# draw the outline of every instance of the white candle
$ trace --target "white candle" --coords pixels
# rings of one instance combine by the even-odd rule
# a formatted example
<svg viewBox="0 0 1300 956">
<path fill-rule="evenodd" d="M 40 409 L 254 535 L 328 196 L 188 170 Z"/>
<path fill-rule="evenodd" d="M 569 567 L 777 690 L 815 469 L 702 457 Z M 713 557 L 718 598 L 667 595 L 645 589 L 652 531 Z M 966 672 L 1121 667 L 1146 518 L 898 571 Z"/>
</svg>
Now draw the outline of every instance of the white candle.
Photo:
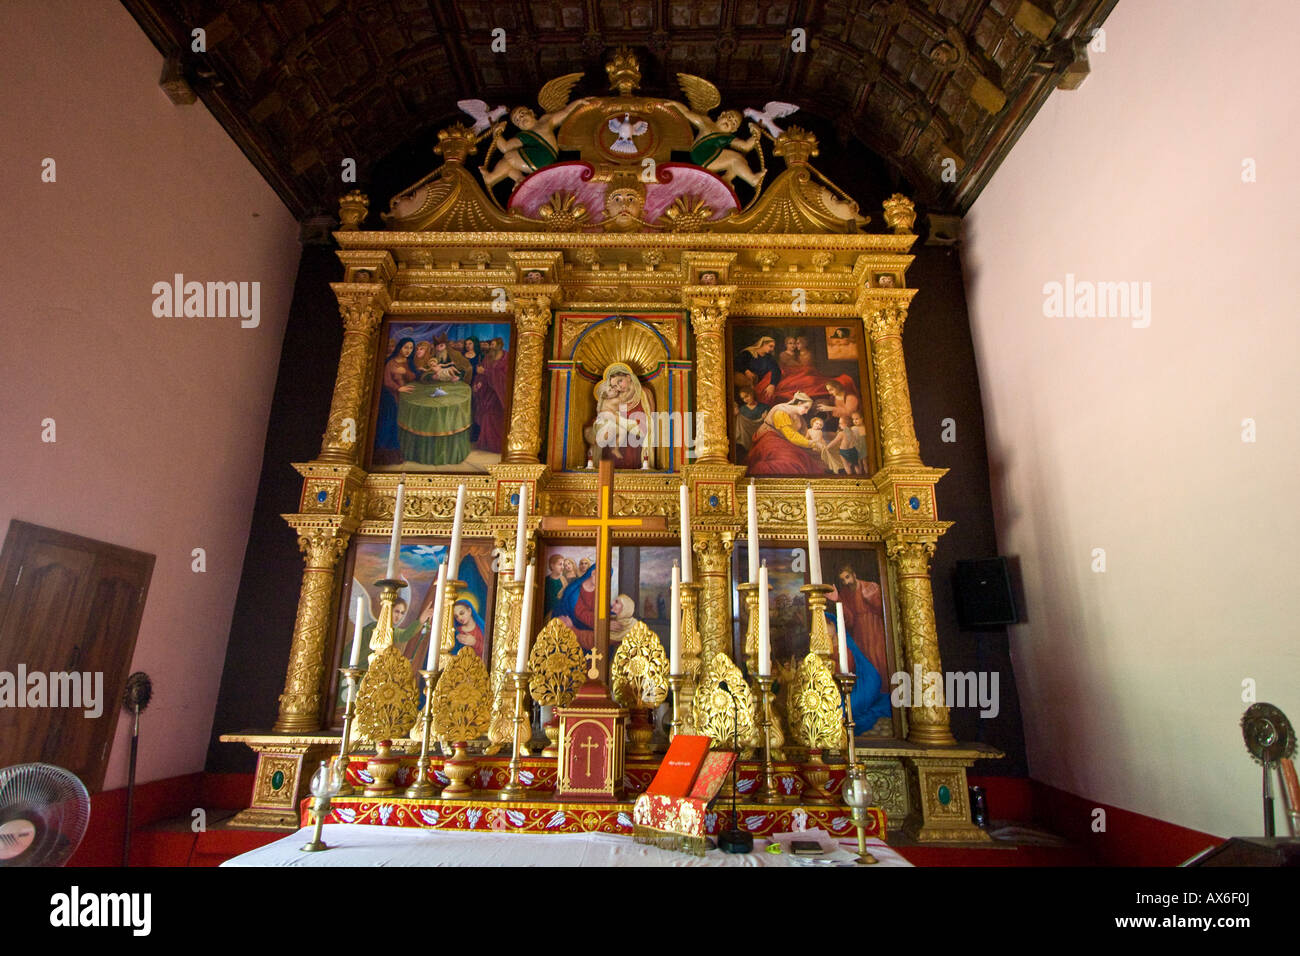
<svg viewBox="0 0 1300 956">
<path fill-rule="evenodd" d="M 806 489 L 806 503 L 807 529 L 809 552 L 809 565 L 811 584 L 823 584 L 818 538 L 816 512 L 813 490 L 810 484 Z"/>
<path fill-rule="evenodd" d="M 670 607 L 670 673 L 675 676 L 681 673 L 680 664 L 681 646 L 680 626 L 681 622 L 680 611 L 680 567 L 674 562 L 671 578 Z"/>
<path fill-rule="evenodd" d="M 836 605 L 836 621 L 840 672 L 847 674 L 849 671 L 846 629 L 843 604 L 840 600 Z"/>
<path fill-rule="evenodd" d="M 450 580 L 458 580 L 458 572 L 461 544 L 461 536 L 464 510 L 466 486 L 462 483 L 458 488 L 448 562 L 449 566 L 448 576 Z"/>
<path fill-rule="evenodd" d="M 526 551 L 526 533 L 525 529 L 528 511 L 528 493 L 526 485 L 519 485 L 519 501 L 515 553 L 514 574 L 513 579 L 517 582 L 525 580 L 524 564 Z"/>
<path fill-rule="evenodd" d="M 354 638 L 350 656 L 349 667 L 358 667 L 362 639 L 362 632 L 363 628 L 362 619 L 366 597 L 358 595 L 356 600 Z"/>
<path fill-rule="evenodd" d="M 759 547 L 758 522 L 756 500 L 756 487 L 752 479 L 747 489 L 747 504 L 748 538 L 747 550 L 748 564 L 748 582 L 756 583 L 759 573 Z"/>
<path fill-rule="evenodd" d="M 768 572 L 765 562 L 761 566 L 758 573 L 759 613 L 759 636 L 758 659 L 759 676 L 769 677 L 771 673 L 770 648 L 770 629 L 768 587 Z"/>
<path fill-rule="evenodd" d="M 404 478 L 399 481 L 396 495 L 394 517 L 391 533 L 388 561 L 385 575 L 386 579 L 395 579 L 398 572 L 401 530 L 404 505 L 404 491 L 405 487 Z"/>
<path fill-rule="evenodd" d="M 530 633 L 533 605 L 534 575 L 534 564 L 530 563 L 527 567 L 524 582 L 517 647 L 516 672 L 521 673 L 527 669 Z"/>
<path fill-rule="evenodd" d="M 432 621 L 430 625 L 430 638 L 426 661 L 426 670 L 436 671 L 440 654 L 442 614 L 445 599 L 447 575 L 447 564 L 439 565 L 438 576 L 436 582 Z"/>
<path fill-rule="evenodd" d="M 688 487 L 684 482 L 680 487 L 680 510 L 681 522 L 680 551 L 681 582 L 692 582 L 692 562 L 689 493 Z"/>
</svg>

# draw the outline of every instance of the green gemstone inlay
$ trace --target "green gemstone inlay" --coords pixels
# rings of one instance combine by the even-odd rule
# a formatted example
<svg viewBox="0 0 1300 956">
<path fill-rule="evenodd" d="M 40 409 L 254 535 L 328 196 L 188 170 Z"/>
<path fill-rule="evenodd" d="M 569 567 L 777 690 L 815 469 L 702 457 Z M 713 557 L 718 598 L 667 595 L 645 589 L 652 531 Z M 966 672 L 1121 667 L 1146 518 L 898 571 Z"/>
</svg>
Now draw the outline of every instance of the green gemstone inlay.
<svg viewBox="0 0 1300 956">
<path fill-rule="evenodd" d="M 941 785 L 938 789 L 937 795 L 940 803 L 945 806 L 950 803 L 952 796 L 950 789 L 945 785 Z"/>
<path fill-rule="evenodd" d="M 283 771 L 277 769 L 271 776 L 271 783 L 274 790 L 278 790 L 282 788 L 285 782 L 285 775 Z"/>
</svg>

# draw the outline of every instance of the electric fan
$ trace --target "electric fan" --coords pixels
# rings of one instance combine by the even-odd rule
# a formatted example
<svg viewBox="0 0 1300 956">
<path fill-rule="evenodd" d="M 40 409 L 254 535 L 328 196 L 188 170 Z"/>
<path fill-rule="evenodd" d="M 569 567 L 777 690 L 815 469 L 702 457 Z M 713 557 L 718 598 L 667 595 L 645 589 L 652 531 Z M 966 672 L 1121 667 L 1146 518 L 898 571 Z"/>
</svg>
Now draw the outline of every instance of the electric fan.
<svg viewBox="0 0 1300 956">
<path fill-rule="evenodd" d="M 84 836 L 89 819 L 90 803 L 87 790 L 75 775 L 64 769 L 44 763 L 28 763 L 0 769 L 0 866 L 62 866 L 72 856 Z"/>
</svg>

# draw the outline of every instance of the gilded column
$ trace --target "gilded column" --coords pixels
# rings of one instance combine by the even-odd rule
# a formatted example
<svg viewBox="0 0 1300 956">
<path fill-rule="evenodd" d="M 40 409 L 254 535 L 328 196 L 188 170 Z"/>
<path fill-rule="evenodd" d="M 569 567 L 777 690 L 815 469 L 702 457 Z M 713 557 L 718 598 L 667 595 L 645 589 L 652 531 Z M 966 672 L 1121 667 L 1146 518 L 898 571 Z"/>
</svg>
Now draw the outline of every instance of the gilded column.
<svg viewBox="0 0 1300 956">
<path fill-rule="evenodd" d="M 936 547 L 933 541 L 890 538 L 887 543 L 888 558 L 893 565 L 897 582 L 908 671 L 912 681 L 911 693 L 913 706 L 909 708 L 909 741 L 917 744 L 948 745 L 956 743 L 949 729 L 949 710 L 945 704 L 942 665 L 938 644 L 929 566 Z M 936 687 L 929 676 L 939 674 Z M 919 673 L 923 686 L 915 685 Z"/>
<path fill-rule="evenodd" d="M 921 465 L 913 418 L 903 350 L 902 333 L 907 316 L 907 304 L 901 301 L 868 308 L 864 319 L 871 341 L 883 457 L 882 466 L 899 465 Z"/>
<path fill-rule="evenodd" d="M 735 290 L 735 286 L 688 286 L 683 291 L 694 334 L 695 366 L 695 434 L 697 463 L 727 463 L 729 452 L 725 411 L 731 406 L 726 386 L 724 368 L 724 330 L 730 302 Z"/>
<path fill-rule="evenodd" d="M 356 464 L 361 456 L 363 429 L 368 420 L 376 354 L 377 333 L 389 301 L 383 283 L 333 283 L 344 326 L 344 335 L 328 421 L 318 461 Z"/>
<path fill-rule="evenodd" d="M 287 673 L 283 691 L 279 698 L 279 714 L 273 729 L 275 733 L 313 733 L 321 728 L 322 692 L 333 628 L 332 600 L 335 588 L 335 570 L 339 559 L 347 548 L 350 532 L 338 526 L 329 525 L 321 527 L 299 528 L 298 544 L 306 557 Z"/>
<path fill-rule="evenodd" d="M 515 357 L 514 388 L 510 412 L 511 422 L 502 462 L 537 463 L 541 442 L 542 389 L 544 382 L 545 337 L 552 319 L 551 298 L 543 294 L 519 294 L 511 296 L 511 304 L 514 311 L 517 337 Z"/>
<path fill-rule="evenodd" d="M 695 533 L 692 543 L 701 587 L 698 614 L 699 627 L 702 649 L 702 659 L 706 665 L 721 651 L 730 659 L 734 658 L 733 649 L 732 618 L 730 600 L 730 565 L 735 533 L 728 531 L 706 531 Z"/>
<path fill-rule="evenodd" d="M 515 710 L 515 692 L 508 676 L 516 667 L 520 623 L 522 610 L 522 582 L 514 583 L 514 532 L 507 535 L 498 532 L 495 537 L 498 571 L 497 602 L 494 617 L 490 671 L 492 702 L 488 736 L 490 744 L 489 752 L 496 753 L 503 744 L 513 741 Z M 526 694 L 524 707 L 526 716 L 530 705 Z M 529 550 L 526 560 L 531 560 L 531 540 L 527 546 Z"/>
</svg>

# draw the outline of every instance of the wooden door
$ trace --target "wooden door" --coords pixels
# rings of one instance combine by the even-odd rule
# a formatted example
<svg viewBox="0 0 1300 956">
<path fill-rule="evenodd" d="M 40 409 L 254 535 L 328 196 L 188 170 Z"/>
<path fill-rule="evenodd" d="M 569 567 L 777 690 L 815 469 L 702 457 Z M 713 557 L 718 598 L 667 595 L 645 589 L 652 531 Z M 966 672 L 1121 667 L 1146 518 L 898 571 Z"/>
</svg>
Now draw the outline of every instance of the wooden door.
<svg viewBox="0 0 1300 956">
<path fill-rule="evenodd" d="M 11 522 L 0 559 L 0 668 L 15 684 L 20 673 L 45 675 L 46 706 L 0 706 L 0 767 L 35 761 L 55 764 L 76 773 L 92 793 L 102 785 L 155 556 L 15 520 Z M 75 686 L 85 694 L 78 706 L 69 706 L 68 691 Z M 81 675 L 73 680 L 53 680 L 55 674 Z M 14 687 L 17 693 L 27 695 L 31 685 Z"/>
</svg>

